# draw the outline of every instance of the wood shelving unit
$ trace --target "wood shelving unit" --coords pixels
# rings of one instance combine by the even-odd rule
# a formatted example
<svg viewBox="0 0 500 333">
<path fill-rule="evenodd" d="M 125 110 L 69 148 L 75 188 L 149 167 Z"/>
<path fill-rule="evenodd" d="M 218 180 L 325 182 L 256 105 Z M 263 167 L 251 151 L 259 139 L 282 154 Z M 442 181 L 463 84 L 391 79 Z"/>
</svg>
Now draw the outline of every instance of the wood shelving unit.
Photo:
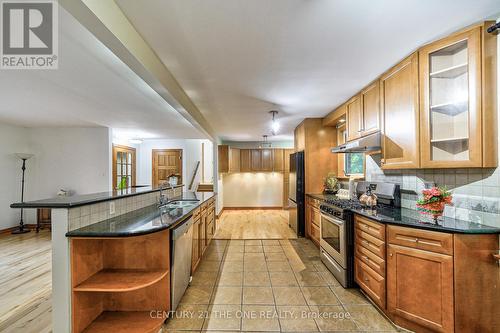
<svg viewBox="0 0 500 333">
<path fill-rule="evenodd" d="M 108 333 L 112 332 L 129 333 L 157 333 L 163 323 L 164 319 L 160 318 L 151 318 L 150 311 L 136 312 L 107 312 L 107 311 L 100 314 L 83 332 L 86 333 Z"/>
<path fill-rule="evenodd" d="M 169 273 L 169 269 L 155 270 L 120 269 L 103 269 L 92 276 L 74 288 L 73 291 L 86 292 L 123 292 L 137 290 L 151 285 L 159 281 Z"/>
<path fill-rule="evenodd" d="M 468 101 L 460 101 L 458 102 L 450 102 L 434 105 L 430 107 L 431 111 L 437 112 L 452 116 L 455 116 L 464 112 L 468 111 Z"/>
<path fill-rule="evenodd" d="M 170 276 L 169 229 L 158 232 L 140 236 L 108 238 L 82 238 L 75 237 L 71 239 L 72 310 L 72 333 L 87 332 L 157 332 L 166 318 L 155 318 L 150 316 L 150 311 L 168 312 L 170 308 Z"/>
</svg>

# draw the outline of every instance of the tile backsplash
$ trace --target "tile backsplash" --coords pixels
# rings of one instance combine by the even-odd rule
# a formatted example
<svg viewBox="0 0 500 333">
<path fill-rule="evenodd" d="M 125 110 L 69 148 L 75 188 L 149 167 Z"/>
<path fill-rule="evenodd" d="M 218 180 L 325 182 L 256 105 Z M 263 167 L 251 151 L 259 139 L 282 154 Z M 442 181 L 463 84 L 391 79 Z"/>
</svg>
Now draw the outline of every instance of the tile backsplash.
<svg viewBox="0 0 500 333">
<path fill-rule="evenodd" d="M 402 207 L 414 209 L 421 190 L 434 184 L 438 186 L 444 186 L 453 192 L 453 206 L 447 206 L 444 212 L 446 216 L 493 226 L 500 227 L 500 168 L 490 168 L 482 169 L 478 168 L 460 169 L 420 169 L 398 170 L 381 170 L 380 165 L 380 155 L 366 155 L 366 181 L 372 181 L 396 183 L 402 187 L 401 201 Z"/>
<path fill-rule="evenodd" d="M 74 230 L 106 220 L 139 209 L 152 205 L 158 202 L 159 198 L 159 192 L 152 192 L 128 197 L 115 200 L 98 203 L 72 208 L 68 210 L 69 230 L 70 231 Z M 114 202 L 115 206 L 115 210 L 114 215 L 110 213 L 110 202 Z M 173 196 L 173 190 L 167 191 L 167 196 Z"/>
</svg>

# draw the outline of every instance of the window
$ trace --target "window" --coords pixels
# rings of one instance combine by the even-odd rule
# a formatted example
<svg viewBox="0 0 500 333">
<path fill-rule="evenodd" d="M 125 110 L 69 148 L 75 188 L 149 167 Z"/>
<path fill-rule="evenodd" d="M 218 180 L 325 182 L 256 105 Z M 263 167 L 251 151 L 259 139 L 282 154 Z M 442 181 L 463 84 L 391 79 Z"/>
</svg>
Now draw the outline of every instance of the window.
<svg viewBox="0 0 500 333">
<path fill-rule="evenodd" d="M 121 182 L 125 180 L 125 186 L 128 187 L 135 186 L 136 160 L 136 152 L 134 148 L 123 146 L 113 145 L 113 189 L 117 189 Z"/>
<path fill-rule="evenodd" d="M 364 153 L 346 153 L 345 156 L 345 164 L 344 168 L 346 176 L 347 175 L 355 175 L 364 174 Z"/>
</svg>

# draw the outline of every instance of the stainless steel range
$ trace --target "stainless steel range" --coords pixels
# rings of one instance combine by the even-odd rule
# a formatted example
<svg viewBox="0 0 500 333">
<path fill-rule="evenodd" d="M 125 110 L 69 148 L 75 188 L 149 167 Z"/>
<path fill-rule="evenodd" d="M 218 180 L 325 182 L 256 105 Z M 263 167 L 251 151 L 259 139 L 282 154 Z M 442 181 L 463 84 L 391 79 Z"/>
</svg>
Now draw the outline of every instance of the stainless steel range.
<svg viewBox="0 0 500 333">
<path fill-rule="evenodd" d="M 320 228 L 320 257 L 322 261 L 334 275 L 344 288 L 355 287 L 354 276 L 354 222 L 353 213 L 365 209 L 358 200 L 359 196 L 365 192 L 368 187 L 377 195 L 379 203 L 378 207 L 400 207 L 400 194 L 399 185 L 387 183 L 365 182 L 358 182 L 356 189 L 356 198 L 351 200 L 345 199 L 340 199 L 334 196 L 328 199 L 324 200 L 320 206 L 321 215 Z"/>
</svg>

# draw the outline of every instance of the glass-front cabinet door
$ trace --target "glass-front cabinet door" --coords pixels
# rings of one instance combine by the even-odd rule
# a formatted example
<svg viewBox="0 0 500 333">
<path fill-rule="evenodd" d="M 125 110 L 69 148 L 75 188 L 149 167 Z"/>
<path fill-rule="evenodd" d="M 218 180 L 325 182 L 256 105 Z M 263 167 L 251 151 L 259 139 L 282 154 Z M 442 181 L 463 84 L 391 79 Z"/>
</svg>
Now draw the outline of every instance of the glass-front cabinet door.
<svg viewBox="0 0 500 333">
<path fill-rule="evenodd" d="M 445 168 L 456 167 L 481 167 L 481 103 L 480 98 L 481 90 L 481 58 L 480 29 L 474 29 L 433 43 L 421 49 L 419 56 L 420 67 L 421 119 L 421 167 Z"/>
</svg>

